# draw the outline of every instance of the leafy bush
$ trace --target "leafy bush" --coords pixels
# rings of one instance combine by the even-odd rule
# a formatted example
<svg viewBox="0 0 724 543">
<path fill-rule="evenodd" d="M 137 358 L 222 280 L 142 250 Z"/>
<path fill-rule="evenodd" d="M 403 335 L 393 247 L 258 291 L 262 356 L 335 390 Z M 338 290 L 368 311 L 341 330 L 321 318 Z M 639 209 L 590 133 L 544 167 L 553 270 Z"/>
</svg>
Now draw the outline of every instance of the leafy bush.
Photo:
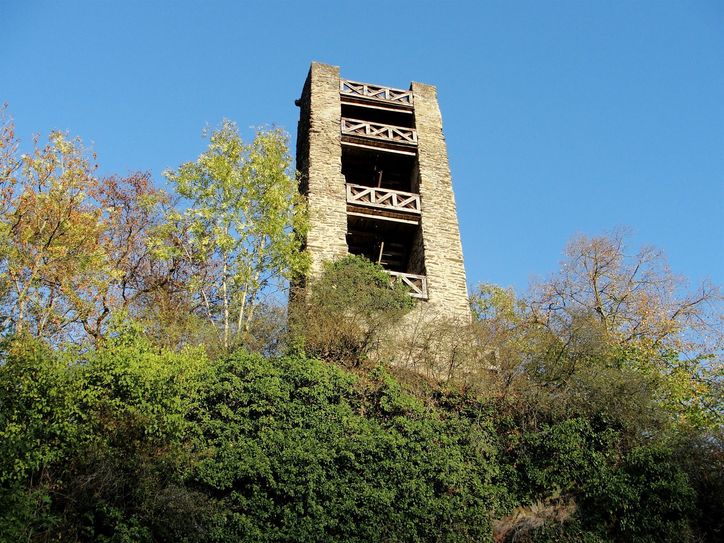
<svg viewBox="0 0 724 543">
<path fill-rule="evenodd" d="M 34 341 L 15 341 L 6 346 L 0 376 L 0 541 L 150 541 L 154 532 L 180 541 L 194 533 L 194 517 L 205 498 L 183 487 L 183 472 L 189 467 L 188 440 L 190 428 L 185 416 L 209 365 L 200 351 L 158 352 L 131 327 L 109 340 L 104 348 L 81 355 L 76 352 L 53 352 Z"/>
<path fill-rule="evenodd" d="M 0 368 L 0 541 L 194 542 L 269 541 L 492 541 L 494 520 L 496 541 L 716 541 L 722 523 L 716 517 L 722 498 L 720 443 L 695 432 L 667 440 L 665 435 L 631 438 L 633 429 L 612 415 L 616 409 L 584 408 L 574 401 L 565 409 L 551 409 L 551 402 L 523 403 L 516 397 L 485 398 L 459 389 L 417 384 L 414 396 L 388 370 L 352 371 L 295 353 L 277 359 L 242 351 L 211 361 L 199 349 L 174 352 L 153 346 L 134 325 L 120 325 L 101 347 L 85 351 L 52 349 L 34 340 L 20 339 L 4 343 Z"/>
<path fill-rule="evenodd" d="M 322 275 L 311 283 L 306 294 L 306 300 L 300 302 L 293 308 L 292 321 L 293 336 L 302 342 L 307 353 L 328 360 L 357 366 L 387 338 L 394 324 L 413 307 L 414 302 L 403 285 L 399 283 L 391 285 L 389 276 L 382 267 L 359 256 L 349 255 L 336 261 L 326 263 Z"/>
<path fill-rule="evenodd" d="M 380 372 L 376 381 L 364 383 L 341 370 L 295 355 L 272 362 L 240 351 L 221 364 L 202 411 L 198 413 L 206 456 L 196 471 L 194 486 L 220 499 L 213 541 L 483 541 L 490 538 L 489 512 L 495 504 L 496 489 L 492 484 L 492 436 L 462 420 L 446 421 L 403 392 L 391 377 Z M 485 448 L 472 446 L 482 441 L 489 445 Z"/>
<path fill-rule="evenodd" d="M 696 525 L 695 494 L 686 474 L 676 462 L 671 450 L 656 444 L 638 447 L 626 452 L 621 434 L 610 429 L 594 428 L 589 420 L 578 418 L 552 424 L 544 423 L 538 428 L 522 431 L 520 426 L 509 427 L 500 446 L 509 453 L 502 456 L 502 481 L 511 494 L 509 503 L 536 504 L 556 499 L 575 500 L 577 513 L 557 522 L 553 515 L 527 515 L 538 520 L 526 534 L 527 540 L 518 534 L 518 541 L 543 541 L 606 540 L 648 542 L 659 541 L 694 541 L 693 529 Z"/>
<path fill-rule="evenodd" d="M 654 445 L 634 449 L 624 457 L 620 467 L 612 471 L 609 477 L 599 481 L 597 488 L 588 488 L 588 509 L 589 521 L 598 520 L 601 524 L 605 522 L 611 524 L 611 532 L 617 540 L 652 543 L 660 541 L 681 542 L 694 540 L 691 528 L 695 519 L 694 512 L 695 494 L 684 471 L 675 462 L 671 451 L 661 446 Z"/>
<path fill-rule="evenodd" d="M 101 348 L 84 354 L 51 351 L 33 342 L 10 345 L 0 368 L 2 460 L 0 467 L 0 540 L 5 541 L 369 541 L 490 541 L 490 512 L 496 508 L 495 451 L 491 426 L 431 408 L 403 391 L 393 377 L 378 370 L 367 380 L 299 354 L 274 360 L 242 351 L 210 364 L 198 350 L 175 353 L 155 349 L 132 328 L 126 328 Z"/>
</svg>

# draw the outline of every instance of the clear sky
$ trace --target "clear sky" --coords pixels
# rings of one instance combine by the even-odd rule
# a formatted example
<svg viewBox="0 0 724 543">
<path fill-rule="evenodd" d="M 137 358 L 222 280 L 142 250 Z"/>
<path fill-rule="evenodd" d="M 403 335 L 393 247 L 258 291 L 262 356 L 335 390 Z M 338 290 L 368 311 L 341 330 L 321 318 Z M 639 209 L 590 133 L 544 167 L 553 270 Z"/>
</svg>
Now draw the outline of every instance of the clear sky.
<svg viewBox="0 0 724 543">
<path fill-rule="evenodd" d="M 147 170 L 162 185 L 161 171 L 197 157 L 205 145 L 200 129 L 228 118 L 236 121 L 248 138 L 256 125 L 275 124 L 295 135 L 298 110 L 294 105 L 312 60 L 341 66 L 343 77 L 405 88 L 414 80 L 437 85 L 453 176 L 469 283 L 492 282 L 523 290 L 532 276 L 545 276 L 557 269 L 566 241 L 576 233 L 594 235 L 625 225 L 634 231 L 633 243 L 657 245 L 667 253 L 673 270 L 697 281 L 708 277 L 722 286 L 724 279 L 724 1 L 631 2 L 351 1 L 317 2 L 63 1 L 0 0 L 0 102 L 7 101 L 21 137 L 28 143 L 32 134 L 60 128 L 80 137 L 97 152 L 102 174 Z"/>
</svg>

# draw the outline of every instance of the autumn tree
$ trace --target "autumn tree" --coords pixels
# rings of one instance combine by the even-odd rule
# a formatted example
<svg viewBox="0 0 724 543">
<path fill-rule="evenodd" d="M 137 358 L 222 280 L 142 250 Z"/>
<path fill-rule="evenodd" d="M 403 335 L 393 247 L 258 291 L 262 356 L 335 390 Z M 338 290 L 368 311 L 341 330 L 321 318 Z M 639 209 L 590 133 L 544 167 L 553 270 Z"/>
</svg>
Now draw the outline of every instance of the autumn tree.
<svg viewBox="0 0 724 543">
<path fill-rule="evenodd" d="M 705 283 L 687 291 L 684 281 L 671 272 L 661 251 L 650 248 L 630 252 L 624 235 L 617 233 L 605 236 L 573 238 L 558 272 L 539 282 L 523 295 L 492 285 L 480 285 L 471 299 L 479 347 L 495 353 L 497 369 L 480 376 L 487 397 L 493 402 L 501 449 L 501 461 L 505 487 L 515 489 L 523 505 L 498 523 L 498 527 L 521 529 L 512 538 L 539 539 L 525 530 L 545 532 L 545 540 L 584 540 L 582 533 L 597 523 L 610 531 L 602 540 L 637 540 L 644 529 L 662 539 L 695 541 L 683 519 L 691 513 L 695 490 L 701 512 L 721 505 L 720 473 L 722 413 L 721 378 L 721 298 L 716 288 Z M 712 533 L 722 528 L 718 515 L 700 518 L 695 529 Z M 568 519 L 550 516 L 569 509 L 579 511 Z"/>
<path fill-rule="evenodd" d="M 61 330 L 73 322 L 77 322 L 89 309 L 83 296 L 100 278 L 99 271 L 104 265 L 103 252 L 100 241 L 102 228 L 101 211 L 90 201 L 98 185 L 94 173 L 94 166 L 85 155 L 79 141 L 68 140 L 62 133 L 51 133 L 47 146 L 37 146 L 32 155 L 23 155 L 16 191 L 11 205 L 4 214 L 4 252 L 3 273 L 7 286 L 3 329 L 17 333 L 28 331 L 42 337 Z"/>
<path fill-rule="evenodd" d="M 109 318 L 114 311 L 128 309 L 152 284 L 152 262 L 145 242 L 151 227 L 157 225 L 159 204 L 165 199 L 163 193 L 152 187 L 149 175 L 137 173 L 126 177 L 99 178 L 96 174 L 95 156 L 88 152 L 78 138 L 72 139 L 60 132 L 52 132 L 44 145 L 36 138 L 32 153 L 19 155 L 19 143 L 15 137 L 12 122 L 6 119 L 0 130 L 0 294 L 2 302 L 2 329 L 5 334 L 30 333 L 38 337 L 55 340 L 82 339 L 88 335 L 96 342 L 103 338 Z"/>
<path fill-rule="evenodd" d="M 174 268 L 169 268 L 154 258 L 147 240 L 159 226 L 162 218 L 162 206 L 168 203 L 167 194 L 154 187 L 149 174 L 137 172 L 124 177 L 111 176 L 99 182 L 95 196 L 96 202 L 101 211 L 103 226 L 100 240 L 104 255 L 104 277 L 95 292 L 87 292 L 93 303 L 93 311 L 88 312 L 80 319 L 84 329 L 92 338 L 97 340 L 103 337 L 108 320 L 115 311 L 124 310 L 139 319 L 150 310 L 149 304 L 157 300 L 159 291 L 167 291 L 172 287 Z"/>
<path fill-rule="evenodd" d="M 217 329 L 224 348 L 241 341 L 249 328 L 262 295 L 274 288 L 282 288 L 285 282 L 305 268 L 306 258 L 300 245 L 305 224 L 303 201 L 297 191 L 295 178 L 291 171 L 287 135 L 278 129 L 258 131 L 252 143 L 244 143 L 235 124 L 225 120 L 220 128 L 209 133 L 209 147 L 195 161 L 184 163 L 176 170 L 165 172 L 166 176 L 183 200 L 180 208 L 168 211 L 166 228 L 160 229 L 154 239 L 154 253 L 165 259 L 180 259 L 192 269 L 187 285 L 197 302 L 197 306 L 209 323 Z"/>
<path fill-rule="evenodd" d="M 14 197 L 14 190 L 17 183 L 17 171 L 19 170 L 21 162 L 18 153 L 19 144 L 15 135 L 15 126 L 13 121 L 7 113 L 7 103 L 0 108 L 0 213 L 5 214 L 7 211 Z"/>
<path fill-rule="evenodd" d="M 20 166 L 20 159 L 18 155 L 18 142 L 15 136 L 15 128 L 14 123 L 7 113 L 7 103 L 0 110 L 0 217 L 6 218 L 12 206 L 14 200 L 17 181 L 17 172 Z M 0 226 L 0 301 L 5 305 L 8 301 L 11 290 L 11 286 L 7 272 L 7 261 L 10 250 L 10 223 L 6 220 L 1 220 Z M 7 321 L 7 308 L 3 307 L 4 314 L 2 317 L 3 321 Z M 5 324 L 6 329 L 9 324 Z"/>
<path fill-rule="evenodd" d="M 568 246 L 559 272 L 548 279 L 534 284 L 528 294 L 519 298 L 511 291 L 488 285 L 480 288 L 472 299 L 481 341 L 498 354 L 499 370 L 495 375 L 500 394 L 517 397 L 539 407 L 547 404 L 552 412 L 580 411 L 606 413 L 633 428 L 675 419 L 712 427 L 720 423 L 721 337 L 721 297 L 717 289 L 707 284 L 687 292 L 682 281 L 671 272 L 662 253 L 650 247 L 629 254 L 622 233 L 608 236 L 574 238 Z"/>
<path fill-rule="evenodd" d="M 549 280 L 535 285 L 530 302 L 531 314 L 538 320 L 554 328 L 568 325 L 574 318 L 586 315 L 598 321 L 606 334 L 613 340 L 623 345 L 637 343 L 655 349 L 669 348 L 688 353 L 714 352 L 722 347 L 721 323 L 718 304 L 723 300 L 718 289 L 706 282 L 687 293 L 683 278 L 675 276 L 671 271 L 662 252 L 654 247 L 644 247 L 634 254 L 627 251 L 625 234 L 619 232 L 608 236 L 592 237 L 578 236 L 568 244 L 560 272 Z"/>
</svg>

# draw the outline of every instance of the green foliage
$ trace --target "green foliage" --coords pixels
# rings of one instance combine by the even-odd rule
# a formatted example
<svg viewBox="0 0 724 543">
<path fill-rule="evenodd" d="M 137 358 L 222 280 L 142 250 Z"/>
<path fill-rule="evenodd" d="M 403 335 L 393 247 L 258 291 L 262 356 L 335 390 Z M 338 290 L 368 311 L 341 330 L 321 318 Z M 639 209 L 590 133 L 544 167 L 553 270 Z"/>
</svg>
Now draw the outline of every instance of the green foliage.
<svg viewBox="0 0 724 543">
<path fill-rule="evenodd" d="M 177 170 L 164 173 L 187 204 L 183 210 L 173 209 L 169 211 L 166 226 L 160 228 L 153 240 L 154 252 L 159 258 L 186 260 L 193 270 L 186 285 L 204 311 L 206 319 L 219 328 L 224 348 L 240 343 L 242 334 L 248 331 L 261 293 L 270 286 L 279 286 L 306 270 L 307 259 L 301 248 L 306 219 L 304 202 L 297 190 L 295 177 L 289 171 L 291 159 L 288 152 L 288 136 L 279 129 L 259 130 L 251 144 L 244 143 L 235 124 L 225 120 L 220 128 L 211 132 L 208 149 L 195 161 L 182 164 Z"/>
<path fill-rule="evenodd" d="M 515 294 L 511 288 L 503 288 L 497 285 L 491 284 L 479 284 L 470 298 L 470 304 L 473 316 L 477 321 L 485 320 L 489 321 L 495 319 L 502 321 L 506 320 L 512 323 L 516 323 L 520 322 L 519 302 L 516 299 Z"/>
<path fill-rule="evenodd" d="M 670 449 L 656 444 L 636 447 L 628 451 L 623 450 L 620 434 L 610 429 L 595 428 L 586 419 L 570 419 L 554 424 L 543 424 L 539 429 L 522 432 L 515 426 L 506 433 L 501 446 L 510 453 L 503 456 L 502 477 L 513 501 L 531 504 L 552 497 L 564 496 L 574 498 L 577 505 L 577 515 L 564 525 L 548 524 L 536 533 L 535 541 L 552 541 L 565 540 L 573 534 L 605 540 L 651 542 L 658 541 L 694 541 L 693 530 L 698 520 L 694 505 L 695 494 L 688 477 Z"/>
<path fill-rule="evenodd" d="M 335 261 L 326 263 L 322 277 L 314 286 L 311 295 L 313 302 L 327 309 L 342 311 L 347 309 L 367 321 L 383 318 L 385 314 L 390 313 L 394 316 L 399 316 L 413 307 L 414 303 L 402 284 L 390 285 L 390 277 L 380 265 L 371 262 L 363 257 L 352 254 Z"/>
<path fill-rule="evenodd" d="M 629 256 L 620 235 L 573 240 L 560 273 L 521 297 L 495 285 L 481 285 L 471 299 L 473 325 L 437 321 L 410 342 L 408 368 L 444 370 L 447 388 L 396 367 L 358 368 L 400 347 L 390 334 L 414 303 L 402 285 L 392 285 L 384 269 L 354 255 L 329 264 L 296 300 L 290 325 L 296 351 L 283 356 L 285 309 L 262 302 L 262 294 L 295 278 L 308 264 L 300 245 L 307 221 L 290 164 L 286 135 L 278 130 L 260 130 L 251 144 L 244 144 L 234 123 L 224 122 L 199 158 L 166 174 L 181 198 L 174 209 L 145 174 L 101 180 L 81 143 L 54 132 L 48 144 L 20 157 L 12 123 L 0 110 L 0 305 L 3 309 L 0 351 L 0 542 L 440 541 L 597 542 L 720 541 L 723 533 L 724 479 L 721 338 L 715 307 L 722 297 L 710 284 L 684 295 L 659 252 L 649 248 Z M 86 335 L 95 345 L 63 345 Z M 264 355 L 230 349 L 241 344 Z M 143 326 L 120 317 L 134 315 Z"/>
<path fill-rule="evenodd" d="M 539 430 L 524 433 L 512 431 L 506 437 L 506 448 L 511 449 L 507 471 L 508 486 L 523 503 L 529 503 L 556 493 L 566 495 L 580 489 L 584 484 L 601 479 L 602 473 L 606 466 L 605 451 L 610 450 L 612 436 L 595 432 L 586 419 L 570 419 L 557 424 L 543 424 Z"/>
<path fill-rule="evenodd" d="M 389 276 L 382 267 L 359 256 L 349 255 L 336 261 L 326 263 L 322 275 L 311 283 L 306 294 L 306 299 L 293 307 L 292 326 L 294 336 L 303 341 L 307 352 L 325 359 L 355 365 L 359 364 L 387 338 L 393 326 L 414 306 L 414 302 L 402 284 L 391 285 Z"/>
<path fill-rule="evenodd" d="M 189 426 L 185 417 L 208 365 L 201 351 L 158 352 L 132 329 L 119 330 L 103 349 L 81 355 L 74 352 L 53 352 L 30 340 L 8 343 L 0 370 L 0 442 L 2 446 L 0 470 L 0 540 L 121 541 L 150 541 L 154 531 L 183 539 L 192 528 L 196 507 L 206 499 L 181 486 L 183 470 L 187 468 Z"/>
<path fill-rule="evenodd" d="M 491 448 L 480 450 L 471 445 L 481 440 L 490 443 L 491 435 L 463 421 L 445 421 L 424 409 L 420 402 L 404 394 L 389 376 L 364 384 L 343 371 L 302 357 L 286 357 L 274 362 L 241 352 L 223 361 L 207 405 L 216 407 L 206 414 L 201 426 L 209 456 L 199 466 L 195 485 L 203 485 L 210 494 L 221 497 L 214 541 L 436 541 L 481 541 L 489 538 L 488 513 L 494 505 L 495 489 L 491 483 Z"/>
<path fill-rule="evenodd" d="M 492 541 L 492 519 L 506 517 L 496 523 L 498 534 L 519 541 L 694 541 L 696 537 L 714 537 L 720 524 L 701 515 L 715 512 L 722 496 L 715 443 L 684 436 L 670 446 L 652 440 L 631 445 L 627 428 L 596 410 L 555 412 L 541 408 L 516 411 L 518 404 L 482 399 L 452 390 L 410 394 L 395 377 L 381 367 L 360 375 L 298 354 L 272 359 L 242 351 L 211 362 L 198 349 L 176 353 L 154 347 L 134 324 L 118 323 L 101 349 L 56 351 L 34 341 L 18 339 L 4 344 L 0 383 L 0 541 L 395 541 Z"/>
<path fill-rule="evenodd" d="M 660 253 L 648 247 L 636 255 L 626 253 L 622 236 L 575 239 L 569 246 L 560 273 L 536 286 L 523 298 L 494 285 L 482 285 L 470 300 L 480 345 L 496 354 L 497 372 L 479 376 L 480 387 L 495 406 L 495 423 L 499 438 L 501 481 L 509 493 L 502 502 L 508 506 L 496 524 L 500 541 L 715 541 L 721 538 L 720 510 L 724 507 L 721 434 L 722 430 L 720 331 L 715 327 L 718 290 L 706 284 L 692 294 L 683 294 Z M 574 508 L 566 517 L 555 512 Z"/>
<path fill-rule="evenodd" d="M 686 475 L 673 458 L 670 450 L 655 445 L 646 447 L 636 447 L 623 458 L 622 465 L 587 491 L 588 506 L 587 511 L 588 515 L 587 522 L 612 523 L 611 531 L 618 540 L 651 543 L 662 541 L 678 542 L 693 541 L 694 500 L 695 495 Z"/>
<path fill-rule="evenodd" d="M 696 498 L 692 505 L 695 509 L 695 513 L 697 532 L 704 535 L 707 540 L 717 541 L 721 539 L 724 534 L 724 518 L 721 514 L 724 501 L 724 438 L 721 429 L 718 433 L 708 434 L 688 427 L 673 438 L 670 444 L 673 451 L 673 458 L 677 466 L 681 468 L 687 475 L 689 482 L 696 493 Z"/>
<path fill-rule="evenodd" d="M 484 541 L 490 538 L 489 514 L 496 506 L 494 439 L 491 426 L 431 408 L 403 391 L 393 377 L 380 370 L 366 380 L 329 365 L 297 355 L 273 360 L 241 351 L 210 364 L 199 350 L 176 353 L 154 349 L 134 326 L 120 326 L 104 347 L 83 354 L 51 351 L 33 342 L 16 342 L 7 347 L 4 365 L 0 366 L 2 459 L 0 474 L 0 540 L 63 541 L 434 541 Z"/>
</svg>

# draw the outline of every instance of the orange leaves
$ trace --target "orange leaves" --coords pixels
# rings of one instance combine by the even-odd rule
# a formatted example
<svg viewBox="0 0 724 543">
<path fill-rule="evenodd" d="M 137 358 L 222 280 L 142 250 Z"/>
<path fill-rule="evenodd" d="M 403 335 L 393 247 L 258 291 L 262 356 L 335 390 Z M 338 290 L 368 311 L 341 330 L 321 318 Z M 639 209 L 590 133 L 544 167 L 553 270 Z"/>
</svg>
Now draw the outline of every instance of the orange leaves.
<svg viewBox="0 0 724 543">
<path fill-rule="evenodd" d="M 566 328 L 571 319 L 587 316 L 598 321 L 611 340 L 622 344 L 641 342 L 657 347 L 675 348 L 678 352 L 717 346 L 702 346 L 705 323 L 712 322 L 711 305 L 721 301 L 721 296 L 715 288 L 703 284 L 697 292 L 683 293 L 683 281 L 671 272 L 662 253 L 657 249 L 645 247 L 635 253 L 627 252 L 624 234 L 616 233 L 611 235 L 589 238 L 581 236 L 573 239 L 568 245 L 560 273 L 546 282 L 536 285 L 531 301 L 532 311 L 553 328 L 559 327 Z"/>
<path fill-rule="evenodd" d="M 44 146 L 36 143 L 31 155 L 17 156 L 18 145 L 10 124 L 6 123 L 0 131 L 0 165 L 3 205 L 0 211 L 0 282 L 4 332 L 11 333 L 27 331 L 41 337 L 56 339 L 79 338 L 83 332 L 97 339 L 102 338 L 105 322 L 112 311 L 126 304 L 138 282 L 130 279 L 143 271 L 142 260 L 146 254 L 145 241 L 148 229 L 155 223 L 157 206 L 163 199 L 162 194 L 153 187 L 147 174 L 134 174 L 126 178 L 99 179 L 95 173 L 97 167 L 79 139 L 68 139 L 63 133 L 53 132 Z M 14 172 L 12 180 L 5 172 Z"/>
</svg>

